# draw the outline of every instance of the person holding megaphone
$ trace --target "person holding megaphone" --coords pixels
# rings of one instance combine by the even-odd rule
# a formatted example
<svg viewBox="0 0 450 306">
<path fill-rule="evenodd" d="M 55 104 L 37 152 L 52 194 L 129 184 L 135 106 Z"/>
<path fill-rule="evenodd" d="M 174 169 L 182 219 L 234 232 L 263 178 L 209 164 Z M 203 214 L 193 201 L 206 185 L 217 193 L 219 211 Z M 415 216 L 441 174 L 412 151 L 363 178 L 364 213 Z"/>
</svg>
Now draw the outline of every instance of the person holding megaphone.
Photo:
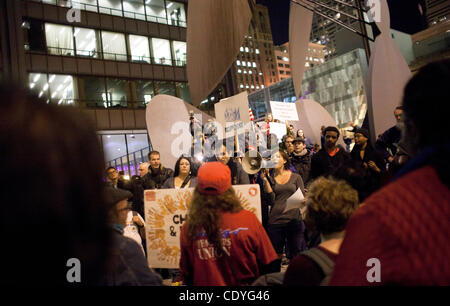
<svg viewBox="0 0 450 306">
<path fill-rule="evenodd" d="M 272 268 L 279 272 L 281 269 L 281 260 L 283 253 L 283 249 L 285 245 L 289 248 L 288 259 L 291 259 L 305 249 L 304 233 L 305 227 L 301 215 L 300 209 L 296 208 L 289 209 L 286 201 L 300 189 L 303 196 L 304 192 L 304 184 L 300 175 L 289 170 L 290 166 L 289 158 L 286 152 L 281 150 L 273 155 L 276 162 L 273 178 L 269 177 L 269 173 L 268 169 L 262 169 L 260 175 L 264 185 L 264 192 L 270 200 L 269 204 L 271 207 L 269 215 L 267 232 L 269 237 L 278 256 L 278 260 L 272 263 L 277 266 Z M 300 196 L 299 202 L 305 201 Z"/>
</svg>

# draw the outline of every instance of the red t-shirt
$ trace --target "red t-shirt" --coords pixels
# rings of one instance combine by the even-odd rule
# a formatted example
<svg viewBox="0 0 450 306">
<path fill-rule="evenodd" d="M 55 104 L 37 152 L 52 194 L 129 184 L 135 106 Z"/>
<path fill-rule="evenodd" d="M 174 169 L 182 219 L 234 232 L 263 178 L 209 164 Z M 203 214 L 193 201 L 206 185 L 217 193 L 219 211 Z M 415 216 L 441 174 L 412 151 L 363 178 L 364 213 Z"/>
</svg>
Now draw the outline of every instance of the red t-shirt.
<svg viewBox="0 0 450 306">
<path fill-rule="evenodd" d="M 258 265 L 266 265 L 277 259 L 277 255 L 264 229 L 259 221 L 253 213 L 245 210 L 235 213 L 223 213 L 221 222 L 222 238 L 222 244 L 225 248 L 225 254 L 220 257 L 215 256 L 214 248 L 208 241 L 206 235 L 200 235 L 193 242 L 189 243 L 187 237 L 187 226 L 182 227 L 180 240 L 181 248 L 180 271 L 184 281 L 192 280 L 192 285 L 199 286 L 238 286 L 251 284 L 260 274 Z"/>
</svg>

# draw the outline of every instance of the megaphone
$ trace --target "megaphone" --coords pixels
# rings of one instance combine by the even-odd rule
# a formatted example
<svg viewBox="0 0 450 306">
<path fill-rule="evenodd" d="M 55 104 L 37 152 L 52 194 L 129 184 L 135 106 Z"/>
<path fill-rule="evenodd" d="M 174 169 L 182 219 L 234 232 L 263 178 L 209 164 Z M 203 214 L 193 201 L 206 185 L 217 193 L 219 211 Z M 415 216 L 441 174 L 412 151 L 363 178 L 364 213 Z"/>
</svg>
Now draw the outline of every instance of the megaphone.
<svg viewBox="0 0 450 306">
<path fill-rule="evenodd" d="M 259 152 L 251 150 L 246 152 L 243 158 L 242 163 L 243 170 L 247 173 L 251 175 L 255 174 L 260 171 L 262 163 L 262 157 Z M 254 155 L 256 152 L 256 157 L 250 157 L 250 154 Z"/>
</svg>

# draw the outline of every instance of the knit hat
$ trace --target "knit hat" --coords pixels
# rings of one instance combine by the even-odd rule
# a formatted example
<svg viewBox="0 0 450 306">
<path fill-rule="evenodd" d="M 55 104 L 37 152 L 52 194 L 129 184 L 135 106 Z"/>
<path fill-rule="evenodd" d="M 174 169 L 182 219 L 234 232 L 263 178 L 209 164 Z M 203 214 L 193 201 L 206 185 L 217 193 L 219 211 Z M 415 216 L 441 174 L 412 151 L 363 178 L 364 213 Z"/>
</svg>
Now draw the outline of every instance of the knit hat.
<svg viewBox="0 0 450 306">
<path fill-rule="evenodd" d="M 201 166 L 198 171 L 197 184 L 198 191 L 202 194 L 209 195 L 218 195 L 223 193 L 228 190 L 231 186 L 231 172 L 228 166 L 224 165 L 220 162 L 210 162 Z"/>
<path fill-rule="evenodd" d="M 107 204 L 110 209 L 111 209 L 119 202 L 123 200 L 127 200 L 133 196 L 133 194 L 127 190 L 110 187 L 105 187 L 104 192 L 105 190 L 105 194 L 104 197 Z"/>
<path fill-rule="evenodd" d="M 369 138 L 369 133 L 367 129 L 363 128 L 358 128 L 357 130 L 356 128 L 355 134 L 358 133 L 363 135 L 364 137 Z"/>
</svg>

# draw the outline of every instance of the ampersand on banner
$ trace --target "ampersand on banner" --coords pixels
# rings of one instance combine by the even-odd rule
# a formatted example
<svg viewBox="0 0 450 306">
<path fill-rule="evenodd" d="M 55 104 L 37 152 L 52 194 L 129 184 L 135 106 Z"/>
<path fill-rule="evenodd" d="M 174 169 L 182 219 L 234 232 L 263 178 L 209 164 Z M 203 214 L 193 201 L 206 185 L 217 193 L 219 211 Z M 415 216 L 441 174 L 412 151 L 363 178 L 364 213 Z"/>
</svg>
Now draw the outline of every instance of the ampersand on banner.
<svg viewBox="0 0 450 306">
<path fill-rule="evenodd" d="M 176 233 L 174 229 L 174 226 L 170 226 L 170 235 L 174 237 L 176 236 Z"/>
</svg>

